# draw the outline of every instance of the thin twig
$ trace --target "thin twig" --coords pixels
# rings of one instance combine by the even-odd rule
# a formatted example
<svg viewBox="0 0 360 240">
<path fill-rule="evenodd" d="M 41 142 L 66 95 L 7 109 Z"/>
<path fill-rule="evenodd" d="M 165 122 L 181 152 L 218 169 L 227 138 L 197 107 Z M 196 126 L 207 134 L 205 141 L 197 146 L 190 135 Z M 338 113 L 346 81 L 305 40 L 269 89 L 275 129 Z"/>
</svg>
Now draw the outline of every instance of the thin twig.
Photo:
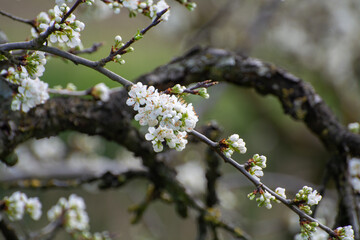
<svg viewBox="0 0 360 240">
<path fill-rule="evenodd" d="M 28 24 L 33 27 L 36 27 L 35 24 L 34 20 L 24 19 L 13 15 L 4 11 L 0 10 L 0 14 L 9 18 L 16 21 L 23 23 Z"/>
<path fill-rule="evenodd" d="M 67 177 L 67 179 L 61 179 L 60 180 L 61 176 L 57 178 L 51 177 L 41 179 L 39 178 L 31 178 L 13 179 L 10 181 L 2 181 L 0 185 L 1 189 L 6 189 L 18 188 L 27 189 L 67 189 L 78 188 L 85 184 L 91 184 L 89 183 L 99 182 L 98 186 L 100 189 L 117 188 L 126 184 L 131 180 L 141 178 L 150 178 L 148 172 L 143 170 L 128 170 L 122 173 L 114 174 L 108 171 L 101 175 L 91 176 L 83 178 L 78 176 Z"/>
<path fill-rule="evenodd" d="M 214 142 L 209 139 L 204 135 L 194 130 L 189 133 L 196 137 L 200 140 L 207 144 L 215 150 L 225 162 L 230 164 L 233 166 L 249 179 L 257 188 L 262 188 L 267 191 L 277 199 L 289 208 L 298 215 L 301 219 L 308 220 L 312 222 L 317 222 L 320 228 L 327 232 L 331 237 L 337 237 L 334 231 L 330 228 L 326 226 L 302 211 L 291 203 L 291 201 L 280 196 L 272 190 L 257 179 L 246 170 L 244 165 L 240 164 L 233 159 L 225 156 L 218 148 L 218 144 Z"/>
<path fill-rule="evenodd" d="M 16 233 L 12 227 L 7 223 L 5 221 L 3 217 L 0 217 L 0 230 L 2 234 L 6 240 L 19 240 L 18 235 L 17 237 Z"/>
<path fill-rule="evenodd" d="M 131 87 L 133 83 L 122 77 L 107 69 L 103 67 L 98 65 L 97 62 L 92 61 L 75 55 L 65 51 L 59 49 L 54 47 L 44 46 L 34 46 L 31 41 L 29 42 L 20 42 L 0 44 L 0 51 L 8 51 L 17 49 L 32 50 L 37 50 L 49 53 L 57 56 L 62 57 L 71 61 L 75 64 L 83 65 L 93 69 L 103 74 L 109 78 L 121 84 L 126 88 Z"/>
<path fill-rule="evenodd" d="M 119 54 L 120 55 L 127 53 L 127 50 L 126 49 L 130 47 L 137 39 L 134 38 L 136 37 L 132 37 L 129 41 L 122 46 L 122 47 L 115 51 L 112 49 L 108 57 L 102 59 L 97 62 L 98 65 L 103 66 L 107 63 L 113 60 L 114 57 Z M 156 14 L 158 15 L 156 17 L 152 22 L 152 23 L 142 30 L 140 32 L 140 36 L 143 36 L 148 31 L 152 28 L 159 24 L 162 20 L 161 17 L 170 9 L 168 8 Z"/>
<path fill-rule="evenodd" d="M 81 50 L 76 50 L 72 49 L 71 48 L 69 52 L 75 55 L 83 54 L 85 53 L 90 54 L 95 52 L 104 44 L 102 43 L 94 43 L 91 47 Z"/>
<path fill-rule="evenodd" d="M 60 229 L 63 223 L 63 215 L 62 215 L 54 221 L 50 223 L 40 230 L 36 232 L 30 233 L 30 240 L 50 239 L 53 239 L 58 230 Z"/>
</svg>

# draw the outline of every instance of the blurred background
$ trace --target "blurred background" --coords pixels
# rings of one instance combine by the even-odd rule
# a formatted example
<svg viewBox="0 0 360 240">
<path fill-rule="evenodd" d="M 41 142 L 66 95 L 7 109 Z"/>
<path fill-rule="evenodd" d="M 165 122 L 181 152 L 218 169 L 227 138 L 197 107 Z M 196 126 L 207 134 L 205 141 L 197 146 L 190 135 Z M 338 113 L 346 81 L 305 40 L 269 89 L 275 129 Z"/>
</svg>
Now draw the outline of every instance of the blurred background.
<svg viewBox="0 0 360 240">
<path fill-rule="evenodd" d="M 327 103 L 344 125 L 360 119 L 359 83 L 360 77 L 360 1 L 312 0 L 295 1 L 265 0 L 261 1 L 239 0 L 196 0 L 197 8 L 191 13 L 176 2 L 168 0 L 171 10 L 170 19 L 147 33 L 142 40 L 133 45 L 136 51 L 124 55 L 125 65 L 111 63 L 106 66 L 113 71 L 130 80 L 150 71 L 197 45 L 217 47 L 248 55 L 276 65 L 311 83 L 317 92 Z M 320 188 L 325 167 L 329 157 L 318 139 L 300 122 L 296 122 L 284 114 L 278 101 L 270 96 L 260 96 L 252 90 L 235 88 L 224 83 L 211 88 L 209 101 L 196 98 L 190 99 L 200 116 L 199 126 L 215 120 L 222 129 L 221 138 L 237 132 L 244 140 L 249 151 L 244 155 L 236 155 L 235 159 L 242 163 L 256 153 L 268 156 L 268 164 L 263 181 L 271 187 L 286 187 L 289 198 L 304 185 Z M 177 216 L 173 206 L 157 202 L 151 205 L 140 224 L 130 225 L 131 216 L 127 208 L 143 199 L 148 182 L 138 180 L 120 189 L 100 192 L 90 185 L 80 189 L 40 191 L 27 191 L 29 196 L 39 196 L 43 203 L 44 212 L 57 202 L 58 198 L 75 192 L 85 199 L 91 222 L 91 231 L 109 230 L 123 239 L 141 240 L 146 239 L 173 240 L 196 239 L 196 214 L 185 220 Z M 0 166 L 0 181 L 29 177 L 56 177 L 61 178 L 104 173 L 108 170 L 119 171 L 129 168 L 141 169 L 141 163 L 122 147 L 98 137 L 92 137 L 72 132 L 65 132 L 59 136 L 48 139 L 32 140 L 18 147 L 19 163 L 14 167 Z M 222 164 L 221 169 L 223 173 L 218 185 L 218 190 L 223 219 L 245 230 L 255 239 L 291 239 L 299 230 L 297 217 L 284 206 L 275 206 L 270 210 L 256 207 L 256 202 L 248 200 L 246 195 L 254 189 L 242 175 L 229 166 Z M 75 14 L 87 26 L 81 34 L 84 47 L 89 47 L 94 43 L 104 43 L 100 50 L 84 57 L 94 60 L 107 56 L 116 35 L 121 35 L 124 41 L 130 39 L 136 32 L 150 24 L 151 20 L 141 15 L 134 18 L 128 18 L 128 12 L 125 8 L 118 14 L 114 14 L 101 2 L 95 7 L 81 6 Z M 46 65 L 46 71 L 41 79 L 53 86 L 73 83 L 81 90 L 88 88 L 102 81 L 113 88 L 119 85 L 92 70 L 53 57 Z M 206 149 L 203 145 L 188 146 L 184 152 L 174 154 L 174 162 L 168 163 L 178 169 L 178 178 L 194 197 L 202 199 L 205 185 L 203 156 Z M 33 19 L 42 11 L 46 11 L 54 6 L 54 0 L 0 0 L 0 9 L 22 18 Z M 0 27 L 10 42 L 27 40 L 30 36 L 30 27 L 0 15 Z M 330 185 L 317 213 L 330 227 L 336 212 L 336 194 Z M 29 222 L 36 230 L 47 222 L 45 214 L 39 223 Z M 68 235 L 60 233 L 56 239 L 69 239 Z M 1 190 L 1 198 L 14 190 Z M 223 239 L 233 239 L 223 232 Z"/>
</svg>

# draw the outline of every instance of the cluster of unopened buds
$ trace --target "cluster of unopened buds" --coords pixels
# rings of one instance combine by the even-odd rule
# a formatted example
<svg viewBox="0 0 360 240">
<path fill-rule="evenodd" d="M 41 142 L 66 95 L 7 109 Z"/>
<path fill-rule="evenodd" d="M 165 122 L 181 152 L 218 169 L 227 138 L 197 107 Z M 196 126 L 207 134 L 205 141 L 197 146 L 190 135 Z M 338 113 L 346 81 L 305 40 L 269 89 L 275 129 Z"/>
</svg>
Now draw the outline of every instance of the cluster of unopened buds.
<svg viewBox="0 0 360 240">
<path fill-rule="evenodd" d="M 149 126 L 148 132 L 145 136 L 146 140 L 151 141 L 155 152 L 161 152 L 163 149 L 163 143 L 166 143 L 169 147 L 180 151 L 184 149 L 187 143 L 187 132 L 193 130 L 198 120 L 198 118 L 191 103 L 187 104 L 176 96 L 164 93 L 160 93 L 152 86 L 149 87 L 139 82 L 131 87 L 131 89 L 128 93 L 129 97 L 125 104 L 133 107 L 134 110 L 138 112 L 135 116 L 135 120 L 142 126 Z"/>
<path fill-rule="evenodd" d="M 243 154 L 246 153 L 247 149 L 245 146 L 245 143 L 242 138 L 240 138 L 238 134 L 234 134 L 229 137 L 229 138 L 221 140 L 219 143 L 220 150 L 223 152 L 226 157 L 230 158 L 234 152 L 238 152 Z"/>
<path fill-rule="evenodd" d="M 3 210 L 5 213 L 11 221 L 17 221 L 22 219 L 24 215 L 25 212 L 27 212 L 31 218 L 35 220 L 39 220 L 42 214 L 41 207 L 42 207 L 40 202 L 39 202 L 38 198 L 28 198 L 24 193 L 18 192 L 14 192 L 10 197 L 6 197 L 2 200 L 0 200 L 0 214 Z"/>
<path fill-rule="evenodd" d="M 351 225 L 348 226 L 335 228 L 335 232 L 338 237 L 338 239 L 343 240 L 353 240 L 354 238 L 354 231 Z M 334 238 L 333 238 L 334 240 L 336 239 Z"/>
<path fill-rule="evenodd" d="M 313 190 L 311 187 L 305 186 L 296 194 L 294 201 L 293 200 L 294 204 L 298 205 L 299 209 L 303 210 L 304 212 L 308 214 L 312 214 L 312 212 L 310 208 L 310 206 L 317 205 L 322 198 L 322 196 L 316 191 L 318 190 Z"/>
<path fill-rule="evenodd" d="M 115 38 L 115 43 L 113 48 L 112 51 L 117 51 L 117 50 L 125 45 L 122 41 L 122 40 L 121 36 L 117 35 Z M 123 59 L 121 54 L 118 54 L 113 57 L 113 61 L 122 65 L 125 64 L 125 60 Z M 134 51 L 134 48 L 132 47 L 127 48 L 129 49 L 124 50 L 124 54 L 126 52 L 130 52 Z"/>
<path fill-rule="evenodd" d="M 186 89 L 186 87 L 179 84 L 176 84 L 174 87 L 170 88 L 165 91 L 167 93 L 176 94 L 181 96 L 185 96 L 189 94 L 197 95 L 206 99 L 208 99 L 210 96 L 207 91 L 207 89 L 206 87 L 202 87 L 194 89 L 195 90 Z M 211 80 L 207 80 L 201 83 L 203 83 L 211 82 L 208 86 L 211 86 L 211 84 L 217 84 L 217 82 L 213 82 Z"/>
<path fill-rule="evenodd" d="M 40 80 L 38 77 L 42 76 L 45 69 L 44 66 L 46 62 L 45 54 L 42 52 L 36 51 L 31 53 L 24 56 L 21 65 L 2 70 L 0 74 L 3 77 L 10 83 L 18 86 L 16 95 L 14 93 L 12 104 L 11 106 L 12 110 L 21 110 L 24 112 L 28 112 L 29 110 L 37 105 L 42 104 L 49 98 L 48 89 L 48 84 Z"/>
<path fill-rule="evenodd" d="M 49 39 L 51 43 L 58 43 L 62 46 L 66 45 L 71 48 L 77 47 L 81 48 L 82 46 L 80 38 L 80 32 L 84 29 L 85 25 L 84 23 L 76 19 L 75 15 L 71 14 L 67 17 L 65 22 L 63 19 L 65 14 L 71 9 L 64 3 L 60 5 L 55 5 L 54 8 L 49 10 L 48 13 L 42 12 L 38 15 L 35 21 L 37 26 L 37 29 L 32 28 L 32 37 L 38 37 L 39 33 L 42 33 L 46 31 L 54 25 L 55 31 L 51 33 Z"/>
<path fill-rule="evenodd" d="M 268 209 L 271 209 L 272 207 L 271 201 L 275 201 L 275 197 L 265 190 L 261 189 L 254 190 L 251 194 L 250 192 L 247 196 L 252 201 L 259 192 L 260 196 L 256 198 L 256 202 L 257 202 L 259 207 L 264 206 Z"/>
<path fill-rule="evenodd" d="M 268 192 L 269 191 L 264 190 L 260 187 L 247 195 L 247 197 L 251 200 L 252 200 L 257 196 L 255 195 L 259 194 L 259 197 L 256 198 L 256 202 L 257 202 L 259 207 L 264 206 L 268 209 L 271 209 L 272 207 L 271 201 L 272 202 L 280 203 L 273 195 Z M 278 195 L 286 199 L 285 190 L 285 189 L 278 187 L 275 191 Z"/>
<path fill-rule="evenodd" d="M 245 165 L 245 169 L 258 180 L 261 177 L 264 175 L 263 170 L 263 168 L 266 168 L 266 160 L 267 160 L 266 156 L 261 155 L 261 157 L 259 154 L 255 154 L 254 156 L 253 154 L 253 158 L 249 159 Z"/>
</svg>

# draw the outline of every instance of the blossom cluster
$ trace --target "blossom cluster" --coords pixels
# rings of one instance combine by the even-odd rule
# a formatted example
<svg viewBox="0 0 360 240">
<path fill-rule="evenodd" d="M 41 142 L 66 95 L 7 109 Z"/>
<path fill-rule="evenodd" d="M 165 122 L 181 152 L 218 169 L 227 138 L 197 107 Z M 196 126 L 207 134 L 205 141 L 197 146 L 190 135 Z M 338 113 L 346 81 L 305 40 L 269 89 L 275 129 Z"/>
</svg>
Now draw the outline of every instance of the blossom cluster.
<svg viewBox="0 0 360 240">
<path fill-rule="evenodd" d="M 271 209 L 272 207 L 271 201 L 275 201 L 276 200 L 274 196 L 269 193 L 268 191 L 260 189 L 261 190 L 256 190 L 246 196 L 251 200 L 253 200 L 258 192 L 260 195 L 260 196 L 256 198 L 256 202 L 258 203 L 258 207 L 264 206 L 268 209 Z"/>
<path fill-rule="evenodd" d="M 322 198 L 322 196 L 316 191 L 318 190 L 313 190 L 311 187 L 305 186 L 296 194 L 294 201 L 295 203 L 299 205 L 299 208 L 308 214 L 311 214 L 312 212 L 310 208 L 310 206 L 317 205 Z"/>
<path fill-rule="evenodd" d="M 11 110 L 21 110 L 24 112 L 28 112 L 29 110 L 37 105 L 45 103 L 49 97 L 48 90 L 48 84 L 40 80 L 38 77 L 42 76 L 45 69 L 44 66 L 46 64 L 46 60 L 45 56 L 43 52 L 36 51 L 32 53 L 25 56 L 21 66 L 14 67 L 10 67 L 6 70 L 2 70 L 0 73 L 8 82 L 17 86 L 18 86 L 17 93 L 13 96 L 13 100 L 11 106 Z"/>
<path fill-rule="evenodd" d="M 122 37 L 120 35 L 116 35 L 114 40 L 115 40 L 114 50 L 117 50 L 125 45 L 122 41 Z M 114 56 L 113 61 L 122 65 L 125 64 L 125 61 L 126 60 L 122 59 L 122 55 L 120 54 L 118 54 Z M 130 47 L 126 50 L 127 52 L 134 51 L 134 49 L 133 47 Z"/>
<path fill-rule="evenodd" d="M 263 168 L 266 168 L 266 160 L 267 160 L 266 156 L 261 155 L 261 157 L 259 154 L 255 154 L 254 156 L 253 154 L 253 158 L 249 159 L 246 164 L 246 170 L 257 179 L 258 179 L 264 175 L 263 170 Z"/>
<path fill-rule="evenodd" d="M 198 120 L 198 118 L 191 103 L 187 104 L 182 100 L 173 95 L 157 92 L 159 91 L 152 86 L 149 87 L 139 82 L 131 88 L 128 94 L 130 96 L 126 102 L 127 105 L 132 106 L 134 110 L 138 112 L 134 118 L 143 126 L 149 125 L 148 132 L 145 136 L 146 140 L 151 141 L 155 152 L 161 152 L 163 148 L 164 141 L 170 148 L 174 148 L 179 151 L 183 150 L 187 143 L 187 132 L 193 130 Z"/>
<path fill-rule="evenodd" d="M 230 158 L 234 152 L 239 152 L 243 154 L 246 153 L 247 149 L 245 146 L 245 143 L 242 138 L 240 138 L 238 134 L 232 134 L 228 139 L 220 141 L 220 146 L 222 151 L 226 157 Z"/>
<path fill-rule="evenodd" d="M 354 238 L 354 233 L 353 229 L 351 225 L 343 227 L 337 227 L 339 228 L 335 229 L 335 232 L 340 240 L 353 240 Z"/>
<path fill-rule="evenodd" d="M 268 209 L 271 209 L 272 207 L 271 201 L 278 203 L 280 203 L 280 201 L 276 200 L 275 196 L 274 196 L 267 191 L 260 188 L 261 189 L 255 190 L 251 193 L 250 193 L 246 196 L 252 201 L 259 192 L 260 196 L 256 198 L 256 202 L 258 203 L 258 207 L 260 207 L 264 206 Z M 283 188 L 278 187 L 275 191 L 278 195 L 286 199 L 285 189 Z"/>
<path fill-rule="evenodd" d="M 304 240 L 313 239 L 314 235 L 314 234 L 317 230 L 318 224 L 317 222 L 305 221 L 301 221 L 300 224 L 300 233 L 296 235 L 295 240 Z"/>
<path fill-rule="evenodd" d="M 31 218 L 35 220 L 39 220 L 42 214 L 41 208 L 42 206 L 38 199 L 39 198 L 28 198 L 25 193 L 18 192 L 14 192 L 10 197 L 6 197 L 3 199 L 4 207 L 2 207 L 2 208 L 11 221 L 17 221 L 22 219 L 26 211 L 29 214 Z"/>
<path fill-rule="evenodd" d="M 54 221 L 63 216 L 64 222 L 63 220 L 63 225 L 68 232 L 79 231 L 86 231 L 89 227 L 89 218 L 87 213 L 85 210 L 86 207 L 83 199 L 74 194 L 70 195 L 68 200 L 64 198 L 60 198 L 57 204 L 52 207 L 47 213 L 49 221 Z"/>
<path fill-rule="evenodd" d="M 47 28 L 54 26 L 56 30 L 49 36 L 50 43 L 56 43 L 58 42 L 60 46 L 64 47 L 66 45 L 71 48 L 80 47 L 81 49 L 82 45 L 80 38 L 80 32 L 84 29 L 85 25 L 82 21 L 76 20 L 76 16 L 74 14 L 70 14 L 66 19 L 66 21 L 63 19 L 65 15 L 70 9 L 64 2 L 60 6 L 56 4 L 54 8 L 49 10 L 48 13 L 42 12 L 36 18 L 37 29 L 41 34 L 49 29 Z M 38 37 L 39 33 L 33 27 L 32 32 L 32 37 Z"/>
<path fill-rule="evenodd" d="M 154 19 L 156 18 L 157 14 L 170 7 L 169 6 L 164 0 L 161 0 L 156 3 L 152 0 L 141 1 L 137 0 L 110 0 L 105 2 L 109 7 L 113 9 L 114 13 L 118 14 L 119 13 L 121 8 L 127 8 L 130 12 L 130 16 L 134 16 L 138 13 L 142 13 L 151 18 Z M 167 21 L 170 15 L 170 11 L 169 10 L 164 14 L 162 15 L 162 19 L 166 21 Z"/>
<path fill-rule="evenodd" d="M 360 159 L 358 158 L 353 158 L 349 160 L 349 165 L 348 163 L 350 177 L 351 177 L 350 181 L 353 188 L 355 192 L 360 193 Z"/>
</svg>

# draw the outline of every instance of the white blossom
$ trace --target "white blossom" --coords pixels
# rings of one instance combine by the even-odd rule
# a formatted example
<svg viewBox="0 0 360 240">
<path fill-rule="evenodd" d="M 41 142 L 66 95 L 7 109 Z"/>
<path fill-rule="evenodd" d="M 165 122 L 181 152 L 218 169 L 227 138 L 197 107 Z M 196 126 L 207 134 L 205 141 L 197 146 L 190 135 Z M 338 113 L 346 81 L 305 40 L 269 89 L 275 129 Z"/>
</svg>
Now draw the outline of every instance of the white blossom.
<svg viewBox="0 0 360 240">
<path fill-rule="evenodd" d="M 127 8 L 132 11 L 137 10 L 139 2 L 138 0 L 124 0 L 123 3 L 122 3 L 125 8 Z"/>
<path fill-rule="evenodd" d="M 348 169 L 349 169 L 350 176 L 355 177 L 360 177 L 360 158 L 351 158 L 349 161 Z"/>
<path fill-rule="evenodd" d="M 299 202 L 304 202 L 311 206 L 313 205 L 317 205 L 322 198 L 322 197 L 317 191 L 312 189 L 311 187 L 305 186 L 296 194 L 296 196 L 295 200 Z"/>
<path fill-rule="evenodd" d="M 58 4 L 54 8 L 49 10 L 47 14 L 43 12 L 38 15 L 36 19 L 40 33 L 45 32 L 50 26 L 54 25 L 56 29 L 49 37 L 49 41 L 52 43 L 58 43 L 62 46 L 66 45 L 71 48 L 80 47 L 81 49 L 82 45 L 80 38 L 80 32 L 84 29 L 85 25 L 84 23 L 76 19 L 75 14 L 70 14 L 64 23 L 60 23 L 64 16 L 70 9 L 66 4 L 64 0 L 55 2 Z M 33 37 L 37 37 L 38 35 L 37 31 L 32 30 Z"/>
<path fill-rule="evenodd" d="M 27 78 L 23 80 L 22 80 L 21 84 L 18 88 L 18 94 L 15 95 L 13 99 L 12 104 L 11 106 L 12 110 L 21 110 L 24 112 L 28 112 L 29 110 L 37 105 L 45 103 L 48 98 L 49 100 L 48 88 L 48 84 L 44 82 L 43 82 L 38 78 L 33 79 Z"/>
<path fill-rule="evenodd" d="M 256 165 L 252 167 L 251 167 L 249 171 L 250 174 L 256 176 L 258 178 L 262 177 L 264 174 L 261 167 L 260 167 Z"/>
<path fill-rule="evenodd" d="M 350 179 L 350 182 L 354 190 L 355 191 L 359 193 L 360 193 L 360 178 L 354 177 Z"/>
<path fill-rule="evenodd" d="M 36 197 L 34 198 L 29 198 L 26 202 L 26 210 L 29 214 L 31 218 L 35 220 L 39 220 L 42 214 L 41 208 L 42 206 L 38 198 Z"/>
<path fill-rule="evenodd" d="M 50 221 L 54 221 L 64 214 L 64 226 L 67 232 L 79 231 L 86 231 L 89 227 L 89 218 L 87 213 L 85 210 L 86 207 L 83 199 L 74 194 L 71 194 L 68 200 L 64 198 L 60 198 L 57 204 L 50 209 L 47 214 Z"/>
<path fill-rule="evenodd" d="M 322 196 L 320 194 L 319 195 L 315 189 L 313 192 L 308 195 L 307 205 L 308 203 L 310 206 L 317 205 L 322 198 Z"/>
<path fill-rule="evenodd" d="M 350 177 L 350 182 L 355 192 L 356 192 L 360 193 L 360 159 L 358 158 L 353 158 L 349 160 L 348 166 Z"/>
<path fill-rule="evenodd" d="M 274 201 L 275 199 L 275 197 L 268 192 L 267 191 L 263 191 L 257 199 L 256 197 L 256 200 L 258 204 L 259 207 L 264 206 L 268 209 L 271 209 L 272 207 L 271 201 Z"/>
<path fill-rule="evenodd" d="M 93 96 L 99 99 L 104 102 L 107 102 L 110 98 L 110 89 L 103 83 L 99 83 L 92 88 L 91 92 L 92 96 Z"/>
<path fill-rule="evenodd" d="M 154 19 L 156 18 L 157 13 L 159 13 L 164 10 L 170 7 L 169 6 L 164 0 L 163 0 L 159 0 L 156 5 L 152 5 L 150 8 L 151 14 L 150 12 L 150 16 Z M 169 10 L 163 14 L 161 18 L 162 19 L 166 21 L 167 21 L 170 15 L 170 10 Z"/>
<path fill-rule="evenodd" d="M 6 197 L 4 198 L 6 209 L 5 207 L 5 212 L 11 221 L 17 221 L 22 219 L 25 211 L 25 207 L 27 200 L 27 196 L 23 193 L 19 192 L 15 192 L 10 197 Z"/>
<path fill-rule="evenodd" d="M 253 154 L 253 159 L 256 165 L 262 168 L 266 168 L 266 163 L 267 159 L 266 156 L 262 155 L 260 156 L 259 154 L 255 154 L 254 156 Z"/>
<path fill-rule="evenodd" d="M 277 187 L 275 190 L 276 193 L 280 196 L 286 199 L 285 189 L 280 187 Z"/>
<path fill-rule="evenodd" d="M 351 225 L 343 227 L 338 227 L 335 231 L 337 234 L 340 240 L 354 240 L 354 233 L 353 229 Z"/>
</svg>

